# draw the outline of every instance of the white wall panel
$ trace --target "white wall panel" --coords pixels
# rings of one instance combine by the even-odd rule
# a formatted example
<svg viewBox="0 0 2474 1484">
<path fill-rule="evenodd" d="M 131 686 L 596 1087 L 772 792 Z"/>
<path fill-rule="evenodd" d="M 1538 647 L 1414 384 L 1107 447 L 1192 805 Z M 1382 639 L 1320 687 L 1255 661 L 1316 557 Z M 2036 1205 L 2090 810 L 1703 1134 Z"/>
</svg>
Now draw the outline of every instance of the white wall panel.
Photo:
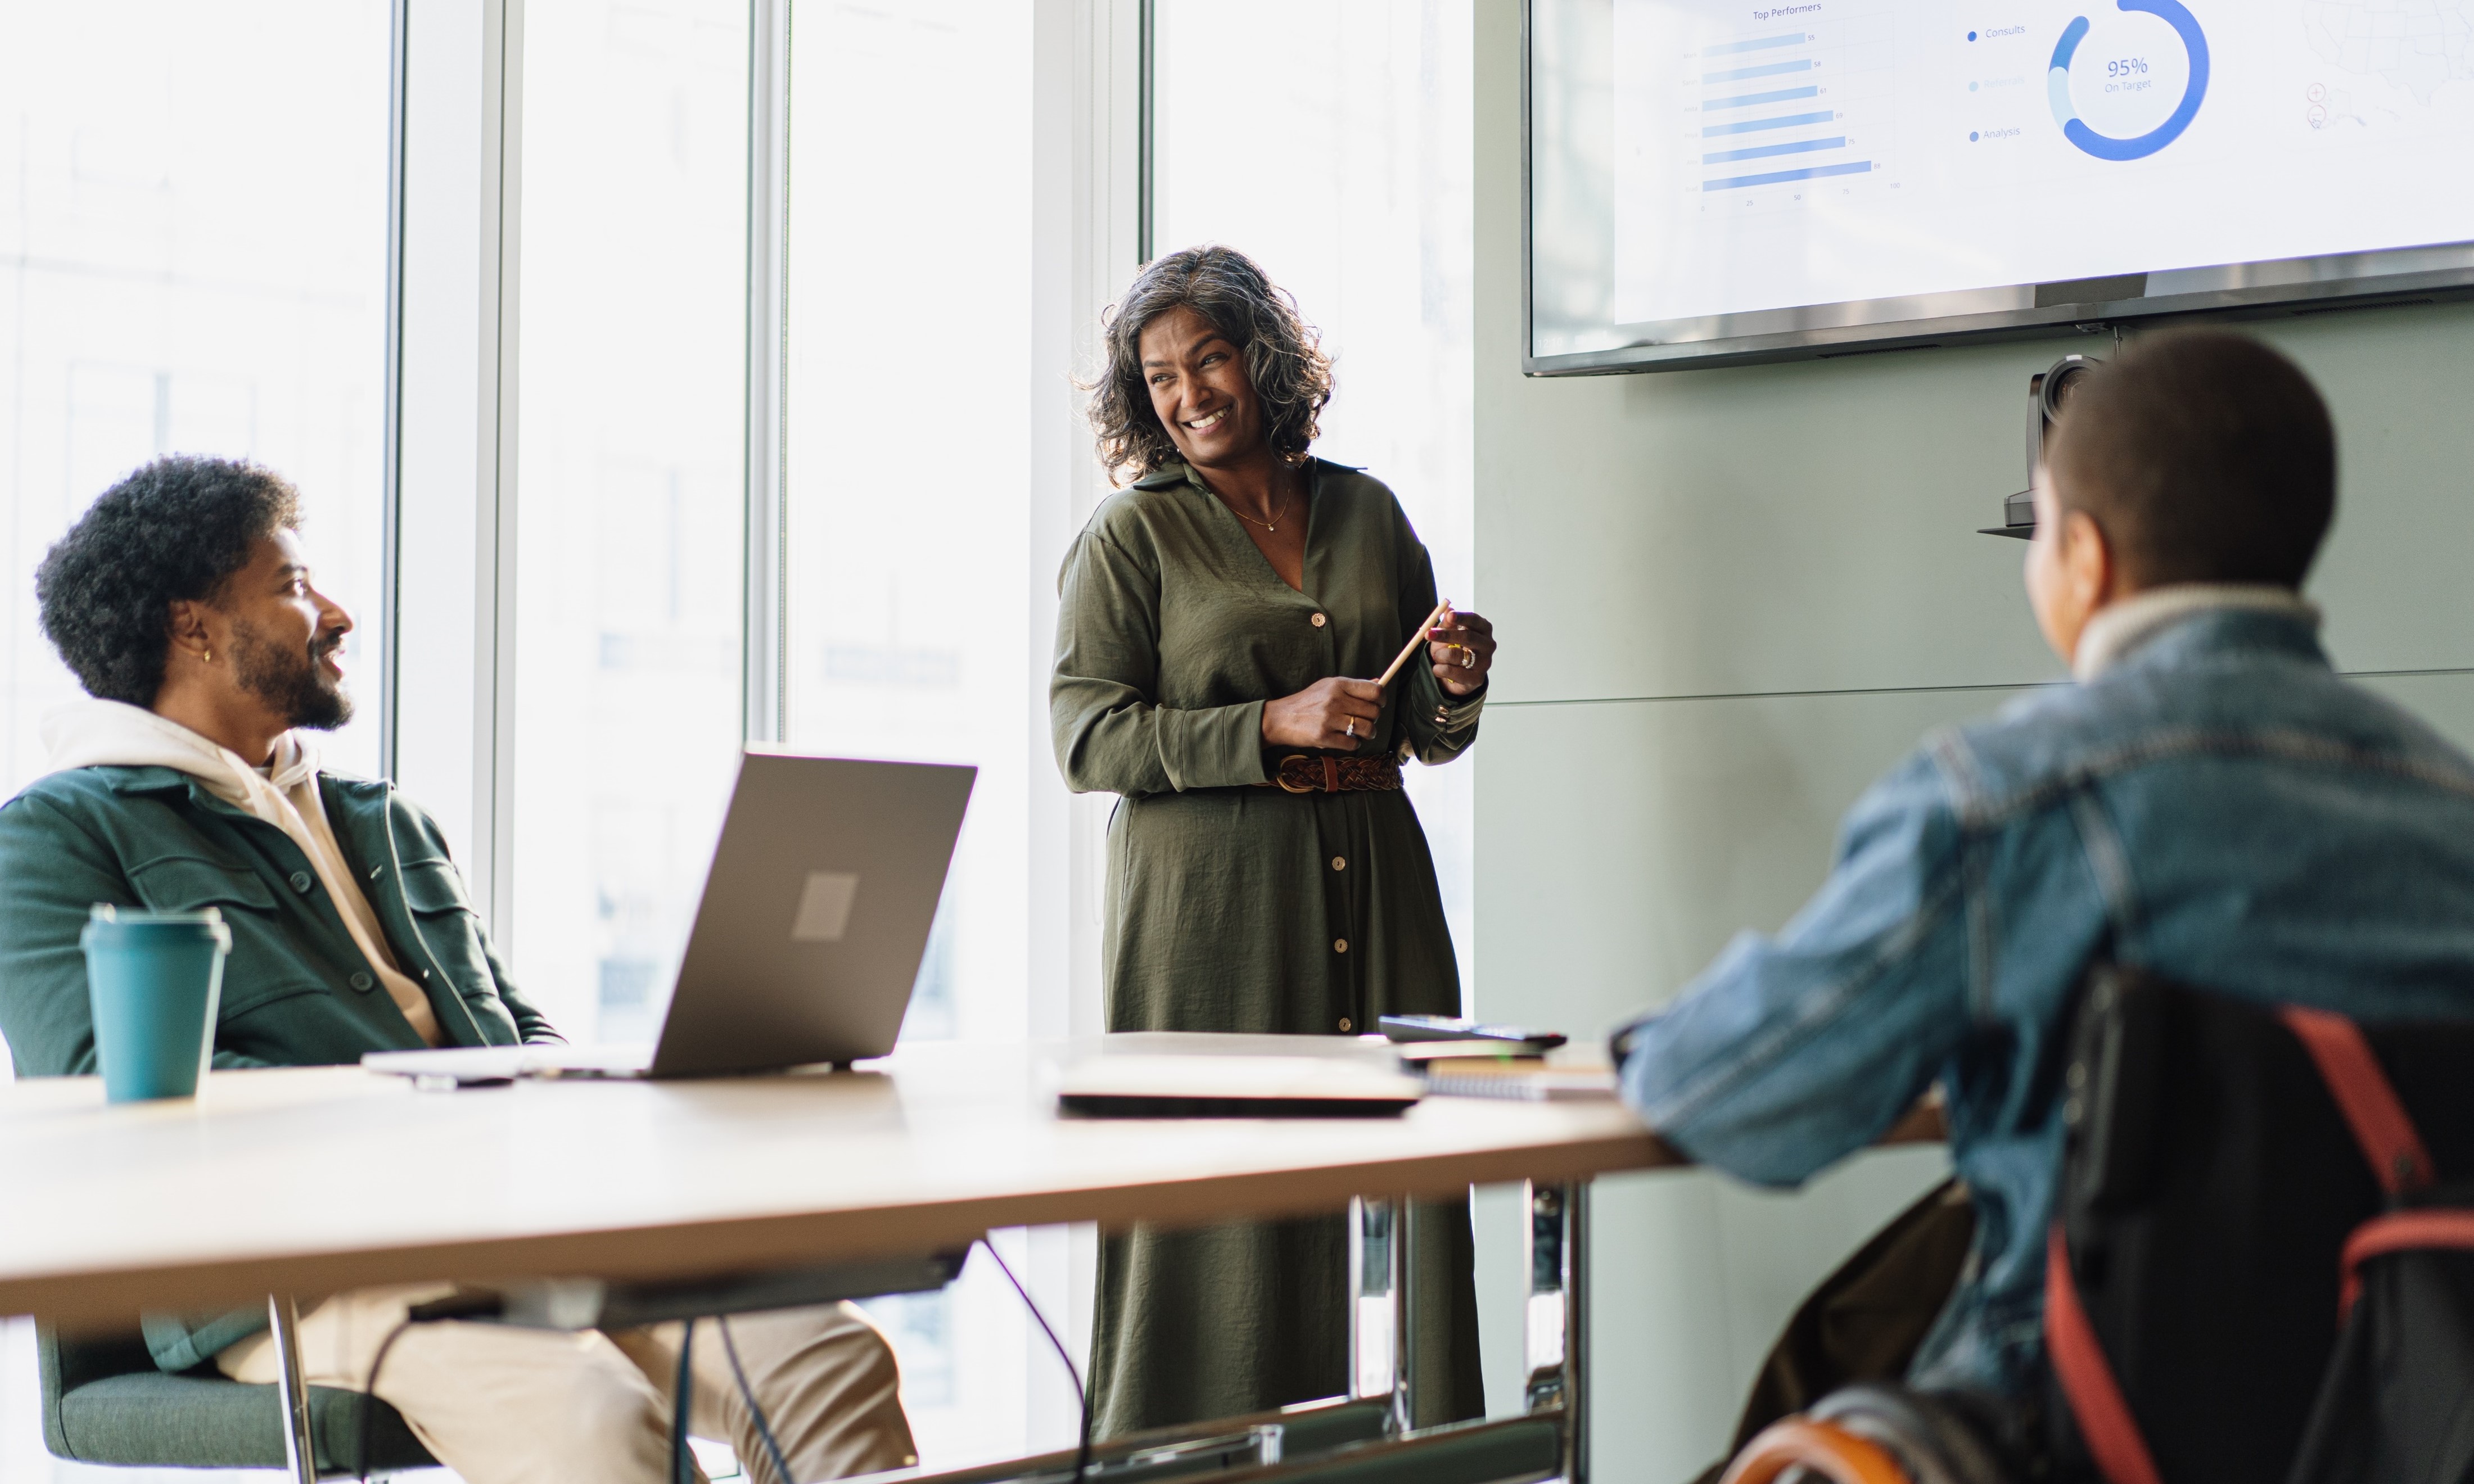
<svg viewBox="0 0 2474 1484">
<path fill-rule="evenodd" d="M 2369 688 L 2415 713 L 2459 746 L 2474 753 L 2474 673 L 2367 677 L 2361 682 Z"/>
<path fill-rule="evenodd" d="M 2109 342 L 2086 337 L 1787 365 L 1585 379 L 1519 377 L 1516 195 L 1481 212 L 1480 318 L 1496 335 L 1481 342 L 1478 540 L 1485 604 L 1509 646 L 1498 683 L 1504 699 L 1566 699 L 2023 682 L 2057 675 L 2018 594 L 2022 543 L 1975 534 L 2023 484 L 2025 379 L 2069 350 L 2108 353 Z M 2474 364 L 2474 305 L 2353 311 L 2251 326 L 2302 363 L 2327 395 L 2341 428 L 2341 517 L 2312 591 L 2331 607 L 2330 640 L 2346 667 L 2388 671 L 2474 664 L 2474 605 L 2455 572 L 2474 541 L 2462 390 Z M 1479 128 L 1483 192 L 1516 184 L 1516 116 L 1499 92 L 1481 90 L 1499 107 Z"/>
<path fill-rule="evenodd" d="M 1491 706 L 1484 727 L 1478 805 L 1480 939 L 1476 1013 L 1490 1018 L 1551 1025 L 1581 1039 L 1598 1037 L 1627 1016 L 1664 1002 L 1739 928 L 1776 929 L 1826 876 L 1839 814 L 1930 727 L 1989 712 L 2019 690 L 1986 689 Z M 1946 1162 L 1936 1149 L 1866 1156 L 1794 1194 L 1761 1193 L 1713 1175 L 1662 1173 L 1605 1182 L 1593 1218 L 1597 1468 L 1604 1480 L 1686 1479 L 1722 1450 L 1755 1367 L 1803 1294 L 1885 1219 L 1942 1174 Z M 1480 1209 L 1482 1305 L 1491 1405 L 1502 1412 L 1517 1395 L 1517 1294 L 1504 1279 L 1518 1228 L 1490 1204 Z"/>
<path fill-rule="evenodd" d="M 1481 362 L 1479 545 L 1486 604 L 1513 646 L 1500 680 L 1505 699 L 1564 699 L 2020 682 L 2056 675 L 2019 596 L 2021 544 L 1974 533 L 2025 480 L 2022 414 L 2026 376 L 2071 348 L 2105 352 L 2105 342 L 2078 339 L 1791 365 L 1578 380 L 1518 377 L 1516 325 Z M 2474 541 L 2468 431 L 2457 409 L 2474 356 L 2474 306 L 2418 306 L 2254 325 L 2301 363 L 2327 395 L 2341 428 L 2341 517 L 2312 589 L 2330 608 L 2330 643 L 2348 668 L 2386 670 L 2474 665 L 2474 604 L 2453 572 Z M 1509 282 L 1481 281 L 1517 309 L 1516 266 Z"/>
<path fill-rule="evenodd" d="M 1663 1002 L 1741 927 L 1779 927 L 1825 878 L 1838 819 L 1860 791 L 1939 723 L 1989 713 L 2016 690 L 1958 690 L 1490 706 L 1482 734 L 1478 887 L 1487 922 L 1480 965 L 1479 1012 L 1492 1018 L 1550 1021 L 1575 1035 L 1599 1035 L 1622 1016 Z"/>
</svg>

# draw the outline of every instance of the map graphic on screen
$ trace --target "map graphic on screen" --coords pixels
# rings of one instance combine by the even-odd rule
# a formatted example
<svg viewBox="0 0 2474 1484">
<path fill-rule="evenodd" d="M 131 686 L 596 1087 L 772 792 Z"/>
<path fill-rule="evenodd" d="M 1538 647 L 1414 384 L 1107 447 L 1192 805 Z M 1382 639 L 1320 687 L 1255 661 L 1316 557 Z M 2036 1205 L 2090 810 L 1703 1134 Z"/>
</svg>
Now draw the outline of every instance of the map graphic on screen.
<svg viewBox="0 0 2474 1484">
<path fill-rule="evenodd" d="M 1538 355 L 1725 337 L 1771 327 L 1774 311 L 1799 311 L 1801 324 L 1856 324 L 2035 303 L 2035 285 L 2123 279 L 2131 296 L 2228 279 L 2227 267 L 2474 243 L 2474 0 L 1531 0 L 1534 296 Z M 1935 305 L 1934 296 L 1988 292 L 2013 297 Z"/>
</svg>

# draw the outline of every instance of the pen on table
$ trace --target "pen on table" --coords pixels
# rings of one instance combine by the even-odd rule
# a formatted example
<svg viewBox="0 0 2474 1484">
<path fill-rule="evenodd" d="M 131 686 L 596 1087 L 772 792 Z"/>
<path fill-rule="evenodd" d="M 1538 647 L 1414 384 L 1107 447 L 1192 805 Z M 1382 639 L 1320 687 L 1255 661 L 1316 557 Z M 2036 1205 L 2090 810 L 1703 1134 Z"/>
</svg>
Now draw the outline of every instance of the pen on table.
<svg viewBox="0 0 2474 1484">
<path fill-rule="evenodd" d="M 1452 613 L 1451 602 L 1446 598 L 1438 605 L 1418 627 L 1410 639 L 1377 682 L 1378 686 L 1387 686 L 1415 652 L 1422 645 L 1428 642 L 1431 631 L 1440 623 L 1448 620 Z"/>
</svg>

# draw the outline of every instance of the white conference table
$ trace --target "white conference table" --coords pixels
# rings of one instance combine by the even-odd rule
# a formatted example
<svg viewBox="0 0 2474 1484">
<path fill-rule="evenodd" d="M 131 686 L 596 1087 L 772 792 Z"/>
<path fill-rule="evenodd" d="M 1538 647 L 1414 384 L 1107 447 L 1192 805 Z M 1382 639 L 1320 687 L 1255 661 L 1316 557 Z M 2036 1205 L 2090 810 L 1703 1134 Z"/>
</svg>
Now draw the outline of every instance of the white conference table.
<svg viewBox="0 0 2474 1484">
<path fill-rule="evenodd" d="M 1093 1045 L 917 1045 L 854 1072 L 664 1083 L 560 1081 L 437 1092 L 352 1067 L 213 1073 L 194 1101 L 106 1106 L 97 1078 L 29 1080 L 0 1089 L 0 1158 L 12 1197 L 0 1220 L 0 1313 L 25 1313 L 62 1327 L 123 1326 L 140 1308 L 193 1309 L 383 1282 L 583 1274 L 617 1280 L 681 1278 L 956 1248 L 992 1228 L 1053 1223 L 1195 1222 L 1342 1209 L 1352 1196 L 1451 1195 L 1475 1183 L 1581 1181 L 1680 1160 L 1613 1101 L 1536 1103 L 1432 1097 L 1401 1116 L 1377 1118 L 1127 1120 L 1059 1117 L 1053 1105 L 1058 1067 Z M 1109 1049 L 1264 1049 L 1296 1056 L 1299 1042 L 1365 1056 L 1355 1042 L 1312 1038 L 1109 1037 Z"/>
<path fill-rule="evenodd" d="M 1613 1099 L 1548 1102 L 1431 1097 L 1397 1117 L 1128 1120 L 1059 1116 L 1055 1095 L 1062 1067 L 1093 1053 L 1312 1054 L 1390 1062 L 1382 1043 L 1324 1038 L 1142 1036 L 1073 1043 L 914 1045 L 857 1070 L 690 1082 L 556 1081 L 443 1091 L 350 1067 L 213 1073 L 195 1100 L 109 1107 L 96 1078 L 33 1080 L 0 1088 L 0 1157 L 11 1197 L 0 1216 L 0 1314 L 24 1313 L 65 1329 L 127 1329 L 139 1309 L 196 1310 L 372 1284 L 430 1281 L 484 1284 L 577 1276 L 616 1283 L 737 1278 L 955 1251 L 991 1229 L 1055 1223 L 1188 1223 L 1356 1209 L 1353 1241 L 1391 1241 L 1389 1271 L 1407 1273 L 1405 1232 L 1387 1218 L 1405 1197 L 1456 1197 L 1472 1185 L 1529 1182 L 1534 1210 L 1531 1272 L 1564 1276 L 1532 1284 L 1531 1407 L 1563 1427 L 1564 1477 L 1583 1475 L 1585 1185 L 1596 1175 L 1686 1162 Z M 1409 1353 L 1404 1285 L 1371 1294 L 1359 1260 L 1352 1312 L 1357 1395 L 1386 1395 L 1404 1426 Z"/>
</svg>

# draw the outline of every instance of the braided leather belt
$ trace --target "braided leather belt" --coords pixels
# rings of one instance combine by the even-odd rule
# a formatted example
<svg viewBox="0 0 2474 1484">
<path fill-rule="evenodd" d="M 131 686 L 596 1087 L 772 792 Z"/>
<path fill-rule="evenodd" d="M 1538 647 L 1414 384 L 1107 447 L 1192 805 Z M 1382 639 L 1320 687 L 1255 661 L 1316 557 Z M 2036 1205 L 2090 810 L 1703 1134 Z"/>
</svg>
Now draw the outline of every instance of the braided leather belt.
<svg viewBox="0 0 2474 1484">
<path fill-rule="evenodd" d="M 1364 757 L 1320 756 L 1296 753 L 1280 758 L 1272 779 L 1255 786 L 1275 786 L 1294 794 L 1400 790 L 1403 785 L 1398 761 L 1389 756 Z"/>
</svg>

